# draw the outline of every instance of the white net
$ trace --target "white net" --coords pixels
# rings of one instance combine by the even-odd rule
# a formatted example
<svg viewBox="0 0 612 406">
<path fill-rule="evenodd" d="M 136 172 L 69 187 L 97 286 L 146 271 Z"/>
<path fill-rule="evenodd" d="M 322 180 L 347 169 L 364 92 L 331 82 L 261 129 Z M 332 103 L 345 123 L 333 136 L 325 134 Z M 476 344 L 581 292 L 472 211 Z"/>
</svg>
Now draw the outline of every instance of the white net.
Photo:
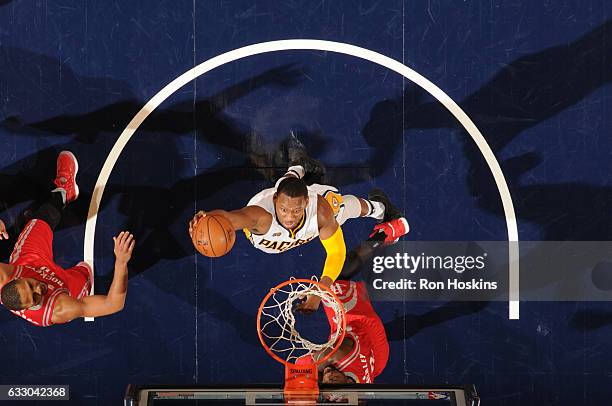
<svg viewBox="0 0 612 406">
<path fill-rule="evenodd" d="M 343 331 L 344 321 L 341 303 L 329 292 L 313 282 L 307 283 L 293 279 L 291 283 L 274 290 L 262 308 L 260 319 L 261 333 L 270 351 L 286 361 L 294 363 L 300 358 L 311 354 L 317 361 L 317 356 L 325 354 L 326 350 L 331 350 L 336 344 Z M 332 329 L 327 342 L 323 343 L 315 343 L 302 336 L 296 328 L 296 318 L 294 312 L 298 303 L 311 295 L 315 295 L 321 297 L 321 305 L 333 310 L 334 314 L 332 321 L 337 327 Z"/>
</svg>

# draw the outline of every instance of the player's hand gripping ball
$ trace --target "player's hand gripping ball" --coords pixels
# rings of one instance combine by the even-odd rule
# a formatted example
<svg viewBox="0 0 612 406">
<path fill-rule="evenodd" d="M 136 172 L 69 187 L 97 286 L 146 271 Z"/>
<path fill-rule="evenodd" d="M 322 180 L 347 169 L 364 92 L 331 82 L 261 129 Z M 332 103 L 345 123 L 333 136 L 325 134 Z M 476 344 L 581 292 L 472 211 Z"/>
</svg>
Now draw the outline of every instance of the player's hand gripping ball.
<svg viewBox="0 0 612 406">
<path fill-rule="evenodd" d="M 189 226 L 189 231 L 194 245 L 198 252 L 207 257 L 219 257 L 224 255 L 231 250 L 235 242 L 236 237 L 234 228 L 228 219 L 222 215 L 216 214 L 211 215 L 200 211 L 194 217 Z"/>
</svg>

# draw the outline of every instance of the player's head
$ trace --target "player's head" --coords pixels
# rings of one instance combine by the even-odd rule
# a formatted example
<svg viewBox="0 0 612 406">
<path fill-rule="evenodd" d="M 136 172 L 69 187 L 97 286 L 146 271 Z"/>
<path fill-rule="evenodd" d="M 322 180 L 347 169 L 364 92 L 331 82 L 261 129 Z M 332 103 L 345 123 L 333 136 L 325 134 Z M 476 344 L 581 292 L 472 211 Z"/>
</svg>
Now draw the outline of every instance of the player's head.
<svg viewBox="0 0 612 406">
<path fill-rule="evenodd" d="M 20 310 L 25 309 L 39 305 L 42 302 L 43 298 L 46 293 L 48 288 L 47 284 L 32 278 L 19 278 L 11 281 L 4 286 L 0 293 L 0 298 L 4 306 L 11 310 Z"/>
<path fill-rule="evenodd" d="M 281 181 L 277 188 L 276 192 L 273 198 L 277 218 L 283 227 L 290 229 L 297 227 L 304 215 L 304 211 L 308 204 L 308 190 L 304 181 L 295 177 L 287 177 Z"/>
<path fill-rule="evenodd" d="M 342 384 L 355 383 L 355 381 L 350 377 L 346 375 L 342 372 L 332 365 L 327 365 L 320 376 L 321 378 L 321 382 L 325 384 Z"/>
</svg>

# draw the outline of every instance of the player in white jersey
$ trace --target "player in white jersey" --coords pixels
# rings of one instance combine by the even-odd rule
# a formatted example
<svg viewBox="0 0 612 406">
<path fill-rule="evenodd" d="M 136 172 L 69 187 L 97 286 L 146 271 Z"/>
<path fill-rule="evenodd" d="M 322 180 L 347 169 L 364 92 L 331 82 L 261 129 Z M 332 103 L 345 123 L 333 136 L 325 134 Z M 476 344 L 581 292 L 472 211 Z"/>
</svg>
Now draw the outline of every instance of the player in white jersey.
<svg viewBox="0 0 612 406">
<path fill-rule="evenodd" d="M 384 231 L 387 242 L 394 242 L 408 232 L 408 225 L 398 209 L 394 207 L 382 190 L 373 190 L 366 199 L 350 195 L 341 195 L 335 187 L 315 184 L 308 187 L 302 179 L 306 172 L 322 172 L 321 165 L 306 156 L 303 146 L 296 138 L 292 138 L 293 146 L 288 149 L 291 165 L 285 175 L 279 179 L 274 188 L 266 189 L 254 196 L 245 207 L 233 211 L 215 210 L 209 212 L 199 211 L 190 222 L 189 229 L 190 235 L 196 222 L 208 213 L 222 215 L 228 219 L 236 230 L 242 229 L 255 247 L 267 253 L 281 253 L 306 243 L 318 236 L 326 251 L 326 259 L 320 282 L 330 287 L 343 269 L 346 255 L 346 247 L 340 225 L 350 218 L 371 217 L 381 222 L 375 229 Z M 312 295 L 300 306 L 303 312 L 314 312 L 319 307 L 320 297 Z"/>
<path fill-rule="evenodd" d="M 342 225 L 347 219 L 361 216 L 361 206 L 358 213 L 350 208 L 350 204 L 361 203 L 348 201 L 349 209 L 344 199 L 358 199 L 351 195 L 342 196 L 337 189 L 331 186 L 316 184 L 306 186 L 308 202 L 303 210 L 303 216 L 287 219 L 282 219 L 283 211 L 287 208 L 280 204 L 276 207 L 278 193 L 285 195 L 284 191 L 293 188 L 303 189 L 302 181 L 294 178 L 295 182 L 285 182 L 282 188 L 276 187 L 265 189 L 250 199 L 247 205 L 261 207 L 273 217 L 268 231 L 262 234 L 256 234 L 245 228 L 244 232 L 255 248 L 259 249 L 267 253 L 277 254 L 307 243 L 319 235 L 319 224 L 317 216 L 320 197 L 332 208 L 333 215 L 338 225 Z M 301 166 L 291 168 L 291 173 L 304 171 Z M 285 202 L 281 196 L 281 204 Z M 278 185 L 286 178 L 282 178 Z"/>
</svg>

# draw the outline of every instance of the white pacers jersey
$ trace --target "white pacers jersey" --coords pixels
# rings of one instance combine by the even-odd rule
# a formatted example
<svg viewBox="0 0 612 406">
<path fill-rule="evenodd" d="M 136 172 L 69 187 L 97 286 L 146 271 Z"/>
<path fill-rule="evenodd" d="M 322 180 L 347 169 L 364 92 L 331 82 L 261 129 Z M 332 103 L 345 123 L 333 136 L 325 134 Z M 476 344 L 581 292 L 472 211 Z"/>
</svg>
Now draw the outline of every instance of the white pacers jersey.
<svg viewBox="0 0 612 406">
<path fill-rule="evenodd" d="M 273 199 L 276 188 L 265 189 L 257 194 L 248 202 L 247 206 L 258 206 L 269 212 L 272 216 L 272 223 L 267 233 L 260 235 L 252 233 L 247 229 L 243 230 L 255 248 L 259 249 L 267 253 L 278 254 L 309 242 L 319 235 L 319 230 L 317 216 L 317 206 L 319 194 L 330 199 L 333 195 L 336 205 L 342 205 L 342 197 L 338 194 L 338 190 L 330 186 L 314 184 L 308 187 L 308 192 L 309 202 L 305 210 L 304 216 L 296 228 L 292 230 L 288 230 L 280 224 L 276 216 Z"/>
</svg>

